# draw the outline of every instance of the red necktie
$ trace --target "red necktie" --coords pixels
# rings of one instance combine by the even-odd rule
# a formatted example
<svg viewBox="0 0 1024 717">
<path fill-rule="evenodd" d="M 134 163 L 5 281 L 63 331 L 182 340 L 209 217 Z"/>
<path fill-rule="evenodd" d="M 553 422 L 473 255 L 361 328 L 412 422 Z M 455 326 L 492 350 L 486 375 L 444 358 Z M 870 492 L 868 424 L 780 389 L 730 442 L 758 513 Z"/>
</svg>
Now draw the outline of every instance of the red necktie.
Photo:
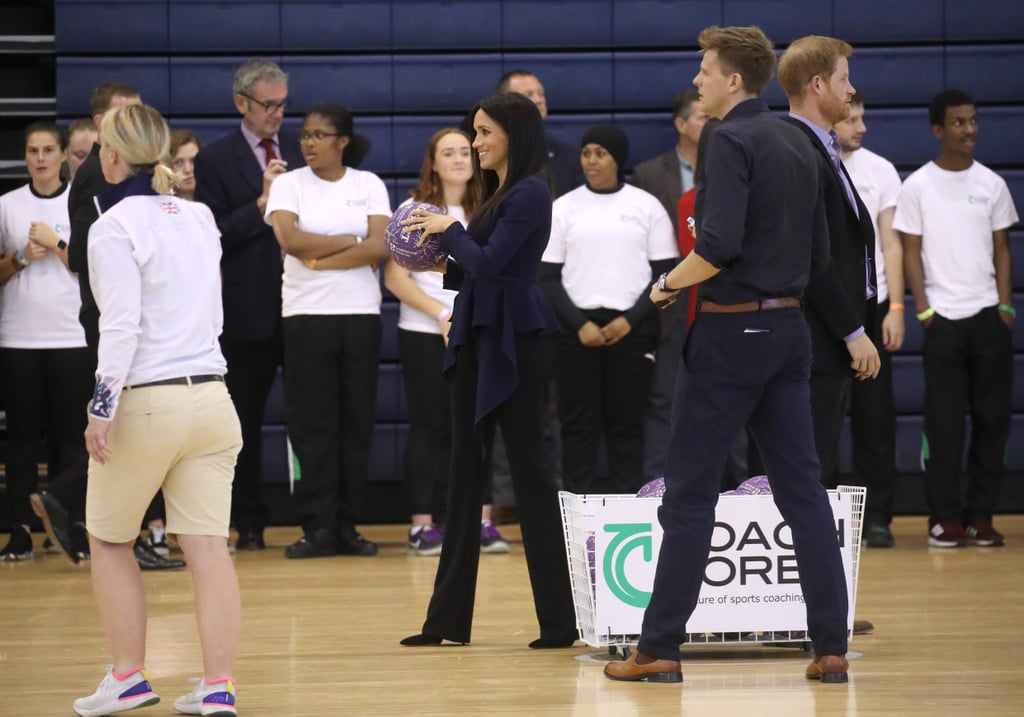
<svg viewBox="0 0 1024 717">
<path fill-rule="evenodd" d="M 273 160 L 277 159 L 278 157 L 274 149 L 274 144 L 272 139 L 267 138 L 260 140 L 259 145 L 264 149 L 265 153 L 266 163 L 268 164 Z"/>
</svg>

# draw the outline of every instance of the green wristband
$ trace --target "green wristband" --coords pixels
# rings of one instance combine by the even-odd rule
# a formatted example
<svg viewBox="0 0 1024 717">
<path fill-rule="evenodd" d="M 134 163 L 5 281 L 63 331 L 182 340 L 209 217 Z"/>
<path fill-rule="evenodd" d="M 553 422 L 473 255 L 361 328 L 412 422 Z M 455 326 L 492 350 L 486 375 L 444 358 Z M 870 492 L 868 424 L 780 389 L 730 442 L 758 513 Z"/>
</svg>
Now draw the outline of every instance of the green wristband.
<svg viewBox="0 0 1024 717">
<path fill-rule="evenodd" d="M 1015 318 L 1017 314 L 1016 309 L 1012 305 L 1004 304 L 999 304 L 998 307 L 999 310 L 1004 312 Z"/>
<path fill-rule="evenodd" d="M 918 320 L 923 322 L 936 314 L 934 307 L 930 307 L 922 312 L 916 314 Z"/>
</svg>

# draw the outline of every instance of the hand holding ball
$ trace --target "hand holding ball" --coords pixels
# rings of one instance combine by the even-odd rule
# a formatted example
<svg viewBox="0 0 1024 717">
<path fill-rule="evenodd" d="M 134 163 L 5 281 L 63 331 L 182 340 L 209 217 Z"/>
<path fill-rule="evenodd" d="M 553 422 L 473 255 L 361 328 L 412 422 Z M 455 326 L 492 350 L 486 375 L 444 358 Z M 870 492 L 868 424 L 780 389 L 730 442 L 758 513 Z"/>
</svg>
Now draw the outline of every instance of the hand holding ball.
<svg viewBox="0 0 1024 717">
<path fill-rule="evenodd" d="M 445 259 L 447 254 L 441 246 L 439 233 L 424 234 L 412 213 L 423 211 L 444 216 L 445 211 L 434 205 L 423 202 L 411 202 L 399 207 L 391 217 L 385 229 L 385 241 L 387 249 L 393 260 L 401 267 L 410 271 L 428 271 L 433 269 Z M 410 224 L 402 225 L 410 220 Z"/>
</svg>

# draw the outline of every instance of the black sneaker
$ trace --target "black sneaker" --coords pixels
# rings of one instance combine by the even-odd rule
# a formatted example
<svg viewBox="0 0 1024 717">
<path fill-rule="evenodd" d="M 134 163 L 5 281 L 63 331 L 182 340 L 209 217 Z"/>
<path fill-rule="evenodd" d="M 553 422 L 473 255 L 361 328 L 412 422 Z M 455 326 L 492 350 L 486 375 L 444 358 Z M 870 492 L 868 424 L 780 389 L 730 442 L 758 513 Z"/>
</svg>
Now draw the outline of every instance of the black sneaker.
<svg viewBox="0 0 1024 717">
<path fill-rule="evenodd" d="M 30 533 L 21 525 L 15 525 L 11 530 L 10 535 L 10 539 L 0 552 L 0 561 L 24 561 L 34 558 L 32 538 Z"/>
<path fill-rule="evenodd" d="M 363 536 L 354 530 L 351 534 L 344 535 L 339 539 L 337 553 L 341 555 L 362 556 L 372 556 L 377 555 L 379 548 L 377 544 L 367 540 Z"/>
<path fill-rule="evenodd" d="M 247 529 L 245 530 L 239 530 L 237 541 L 235 547 L 237 551 L 248 550 L 262 550 L 266 548 L 262 529 Z"/>
<path fill-rule="evenodd" d="M 158 570 L 167 570 L 178 569 L 186 567 L 186 561 L 167 558 L 161 556 L 152 550 L 140 536 L 136 538 L 133 547 L 134 556 L 140 569 L 153 571 Z"/>
<path fill-rule="evenodd" d="M 75 522 L 71 524 L 70 533 L 70 539 L 73 555 L 77 556 L 79 561 L 91 560 L 91 549 L 88 534 L 85 525 L 80 522 Z"/>
<path fill-rule="evenodd" d="M 30 504 L 36 515 L 41 518 L 48 537 L 73 564 L 78 564 L 79 560 L 71 544 L 69 518 L 67 511 L 57 499 L 51 494 L 45 492 L 30 494 Z"/>
<path fill-rule="evenodd" d="M 295 543 L 287 547 L 284 552 L 286 558 L 293 559 L 300 559 L 335 556 L 339 554 L 338 540 L 331 531 L 321 528 L 307 533 Z"/>
<path fill-rule="evenodd" d="M 866 524 L 863 532 L 862 541 L 868 548 L 889 548 L 894 546 L 894 538 L 888 526 L 880 523 Z"/>
</svg>

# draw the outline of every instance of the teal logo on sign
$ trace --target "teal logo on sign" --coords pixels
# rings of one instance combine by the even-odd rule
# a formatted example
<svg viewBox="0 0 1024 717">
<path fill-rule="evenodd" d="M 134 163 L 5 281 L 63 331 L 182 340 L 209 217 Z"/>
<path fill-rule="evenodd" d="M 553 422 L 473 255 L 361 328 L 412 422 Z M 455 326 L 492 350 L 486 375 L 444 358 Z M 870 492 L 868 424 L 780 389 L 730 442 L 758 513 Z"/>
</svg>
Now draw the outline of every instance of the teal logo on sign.
<svg viewBox="0 0 1024 717">
<path fill-rule="evenodd" d="M 651 593 L 637 588 L 630 583 L 626 575 L 625 566 L 629 554 L 635 550 L 642 550 L 642 557 L 645 562 L 651 562 L 653 558 L 652 523 L 635 523 L 633 524 L 605 524 L 604 531 L 613 535 L 604 556 L 603 569 L 606 582 L 613 595 L 621 601 L 633 607 L 644 608 L 650 603 Z"/>
</svg>

